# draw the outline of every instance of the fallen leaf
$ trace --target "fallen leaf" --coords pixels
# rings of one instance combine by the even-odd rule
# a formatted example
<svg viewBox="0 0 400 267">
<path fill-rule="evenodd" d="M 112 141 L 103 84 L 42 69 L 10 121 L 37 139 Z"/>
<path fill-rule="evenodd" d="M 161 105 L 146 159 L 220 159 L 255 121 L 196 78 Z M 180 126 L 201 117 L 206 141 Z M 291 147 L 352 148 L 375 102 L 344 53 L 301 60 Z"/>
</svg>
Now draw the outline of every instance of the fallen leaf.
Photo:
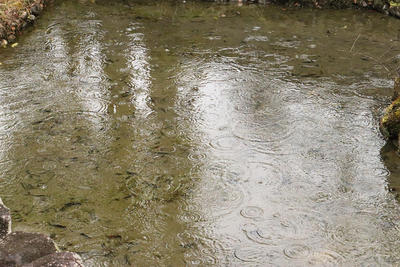
<svg viewBox="0 0 400 267">
<path fill-rule="evenodd" d="M 14 43 L 10 46 L 13 48 L 19 45 L 17 44 L 19 43 Z"/>
<path fill-rule="evenodd" d="M 390 1 L 390 7 L 400 7 L 400 3 L 397 3 L 393 1 Z"/>
</svg>

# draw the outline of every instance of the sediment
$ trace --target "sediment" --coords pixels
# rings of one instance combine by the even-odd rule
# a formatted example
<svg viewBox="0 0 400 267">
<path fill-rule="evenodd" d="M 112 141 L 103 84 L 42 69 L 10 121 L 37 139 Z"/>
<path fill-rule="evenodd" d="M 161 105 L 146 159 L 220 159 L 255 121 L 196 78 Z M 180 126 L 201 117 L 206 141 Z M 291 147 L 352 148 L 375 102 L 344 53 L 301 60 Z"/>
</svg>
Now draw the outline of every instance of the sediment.
<svg viewBox="0 0 400 267">
<path fill-rule="evenodd" d="M 12 223 L 10 211 L 3 203 L 0 198 L 0 266 L 8 267 L 8 266 L 37 267 L 41 266 L 56 267 L 84 267 L 82 260 L 78 254 L 70 252 L 59 252 L 56 245 L 52 239 L 43 234 L 37 233 L 30 233 L 18 231 L 13 233 L 11 230 L 11 223 Z"/>
</svg>

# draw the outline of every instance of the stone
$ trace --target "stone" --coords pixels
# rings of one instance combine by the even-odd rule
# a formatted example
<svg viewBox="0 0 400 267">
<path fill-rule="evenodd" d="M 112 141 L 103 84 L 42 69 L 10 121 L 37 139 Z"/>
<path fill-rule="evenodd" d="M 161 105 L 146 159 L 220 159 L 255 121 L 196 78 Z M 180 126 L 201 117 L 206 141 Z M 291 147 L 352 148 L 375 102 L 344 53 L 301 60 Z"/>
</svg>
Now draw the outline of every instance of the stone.
<svg viewBox="0 0 400 267">
<path fill-rule="evenodd" d="M 43 234 L 36 233 L 16 232 L 11 232 L 11 216 L 10 211 L 4 204 L 0 197 L 0 267 L 11 267 L 17 266 L 28 267 L 37 267 L 41 266 L 54 267 L 84 267 L 81 257 L 78 254 L 70 252 L 58 252 L 55 244 L 52 239 Z"/>
<path fill-rule="evenodd" d="M 57 252 L 56 244 L 48 237 L 42 234 L 36 233 L 14 232 L 9 234 L 5 238 L 0 241 L 0 266 L 20 266 L 24 264 L 30 263 L 37 259 Z"/>
<path fill-rule="evenodd" d="M 4 39 L 2 40 L 1 40 L 0 44 L 2 47 L 6 47 L 8 43 L 8 41 Z"/>
<path fill-rule="evenodd" d="M 70 252 L 60 252 L 56 253 L 50 254 L 33 261 L 33 262 L 24 265 L 21 267 L 40 267 L 44 266 L 49 267 L 83 267 L 82 259 L 81 258 L 78 254 Z"/>
<path fill-rule="evenodd" d="M 28 20 L 33 21 L 36 19 L 36 16 L 32 14 L 31 14 L 28 16 Z"/>
<path fill-rule="evenodd" d="M 29 14 L 25 11 L 23 11 L 21 15 L 21 18 L 25 20 L 26 18 L 27 20 L 28 15 Z"/>
<path fill-rule="evenodd" d="M 397 139 L 399 135 L 400 129 L 400 97 L 395 100 L 392 103 L 389 107 L 387 107 L 382 118 L 380 122 L 380 127 L 379 127 L 381 132 L 386 138 L 391 139 Z"/>
<path fill-rule="evenodd" d="M 39 5 L 33 5 L 30 10 L 31 14 L 36 15 L 34 16 L 38 16 L 40 14 L 41 10 L 41 9 Z"/>
<path fill-rule="evenodd" d="M 393 16 L 400 18 L 400 8 L 398 7 L 392 7 L 389 9 L 389 13 Z"/>
<path fill-rule="evenodd" d="M 3 239 L 7 234 L 11 233 L 11 216 L 10 211 L 4 204 L 0 197 L 0 239 Z"/>
<path fill-rule="evenodd" d="M 384 136 L 389 139 L 399 139 L 400 127 L 400 76 L 394 79 L 394 92 L 392 98 L 392 103 L 385 109 L 384 114 L 380 121 L 379 129 Z"/>
<path fill-rule="evenodd" d="M 16 36 L 12 34 L 10 35 L 9 35 L 7 39 L 8 39 L 8 41 L 12 43 L 14 40 L 15 42 Z"/>
</svg>

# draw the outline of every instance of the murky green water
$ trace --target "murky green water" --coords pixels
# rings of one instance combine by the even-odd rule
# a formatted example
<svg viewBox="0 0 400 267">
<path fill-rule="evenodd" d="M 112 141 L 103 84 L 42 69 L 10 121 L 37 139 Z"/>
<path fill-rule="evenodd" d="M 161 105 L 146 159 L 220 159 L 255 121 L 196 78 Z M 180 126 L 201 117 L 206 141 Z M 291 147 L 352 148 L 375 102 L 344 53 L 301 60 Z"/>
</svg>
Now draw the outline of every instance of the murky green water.
<svg viewBox="0 0 400 267">
<path fill-rule="evenodd" d="M 13 212 L 14 229 L 50 233 L 62 248 L 80 253 L 88 266 L 213 266 L 396 265 L 400 260 L 400 205 L 393 190 L 399 189 L 400 173 L 393 147 L 386 145 L 377 128 L 379 116 L 390 98 L 392 82 L 386 69 L 392 70 L 400 59 L 398 32 L 400 21 L 369 11 L 296 11 L 264 6 L 215 5 L 210 3 L 163 3 L 97 0 L 96 3 L 81 1 L 57 1 L 31 30 L 20 39 L 17 48 L 0 49 L 0 195 Z"/>
</svg>

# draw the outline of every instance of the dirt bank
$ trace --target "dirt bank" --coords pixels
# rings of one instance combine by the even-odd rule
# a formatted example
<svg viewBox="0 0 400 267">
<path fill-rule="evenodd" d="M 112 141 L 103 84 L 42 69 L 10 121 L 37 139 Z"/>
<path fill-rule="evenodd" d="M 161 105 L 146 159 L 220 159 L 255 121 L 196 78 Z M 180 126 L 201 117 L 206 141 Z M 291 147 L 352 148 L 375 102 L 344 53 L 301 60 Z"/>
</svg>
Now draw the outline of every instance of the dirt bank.
<svg viewBox="0 0 400 267">
<path fill-rule="evenodd" d="M 373 9 L 386 14 L 389 15 L 389 14 L 394 16 L 400 18 L 400 0 L 347 0 L 271 0 L 270 2 L 287 5 L 289 6 L 304 7 L 330 8 L 344 8 L 357 7 Z"/>
<path fill-rule="evenodd" d="M 21 33 L 22 29 L 31 24 L 35 21 L 37 17 L 42 11 L 45 5 L 50 0 L 0 0 L 0 41 L 2 46 L 4 46 L 15 41 L 16 37 Z"/>
</svg>

